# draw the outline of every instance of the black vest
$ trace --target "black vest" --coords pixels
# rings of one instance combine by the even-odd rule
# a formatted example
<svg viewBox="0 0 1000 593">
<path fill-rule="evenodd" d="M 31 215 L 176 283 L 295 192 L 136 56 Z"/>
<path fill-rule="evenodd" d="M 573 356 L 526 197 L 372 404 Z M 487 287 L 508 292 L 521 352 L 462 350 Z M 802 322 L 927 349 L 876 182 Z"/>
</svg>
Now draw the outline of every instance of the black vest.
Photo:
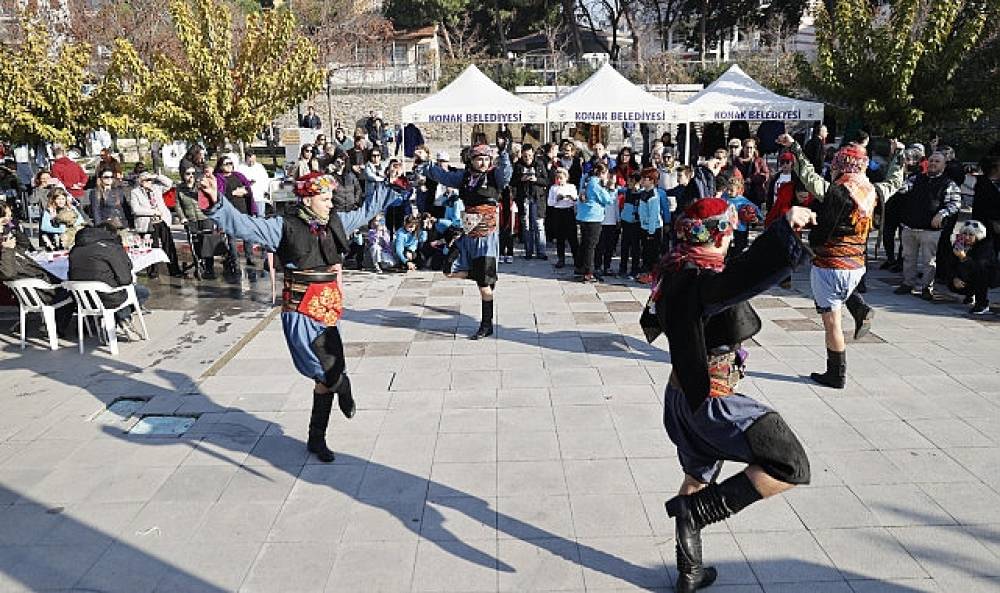
<svg viewBox="0 0 1000 593">
<path fill-rule="evenodd" d="M 916 181 L 906 196 L 901 221 L 906 226 L 915 229 L 931 229 L 931 221 L 943 206 L 946 192 L 952 180 L 943 174 L 933 178 L 921 175 Z"/>
<path fill-rule="evenodd" d="M 473 176 L 473 172 L 467 168 L 464 174 L 459 193 L 459 197 L 461 198 L 466 209 L 483 205 L 496 205 L 500 196 L 500 190 L 496 183 L 495 177 L 493 168 L 479 175 L 478 180 L 471 186 Z"/>
<path fill-rule="evenodd" d="M 708 318 L 704 323 L 704 330 L 706 349 L 710 355 L 714 350 L 731 348 L 753 337 L 762 329 L 762 323 L 760 318 L 748 301 L 744 301 Z"/>
<path fill-rule="evenodd" d="M 301 270 L 324 268 L 343 262 L 343 254 L 349 250 L 349 240 L 339 217 L 335 213 L 330 217 L 328 225 L 320 228 L 318 234 L 312 234 L 309 224 L 293 213 L 283 218 L 283 235 L 277 251 L 278 256 L 284 264 L 290 264 Z"/>
</svg>

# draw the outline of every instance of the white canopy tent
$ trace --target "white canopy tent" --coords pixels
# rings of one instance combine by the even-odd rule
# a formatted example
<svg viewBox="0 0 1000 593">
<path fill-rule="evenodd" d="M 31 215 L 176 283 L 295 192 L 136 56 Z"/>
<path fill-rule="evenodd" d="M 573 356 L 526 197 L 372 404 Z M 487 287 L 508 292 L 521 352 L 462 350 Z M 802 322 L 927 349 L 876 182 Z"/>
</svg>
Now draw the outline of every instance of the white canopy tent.
<svg viewBox="0 0 1000 593">
<path fill-rule="evenodd" d="M 780 95 L 764 87 L 744 72 L 739 66 L 734 64 L 714 82 L 684 103 L 687 124 L 685 141 L 688 150 L 686 154 L 690 155 L 690 131 L 692 122 L 735 121 L 739 120 L 750 121 L 778 120 L 785 121 L 822 121 L 824 114 L 824 104 L 806 101 Z"/>
<path fill-rule="evenodd" d="M 495 83 L 474 65 L 470 65 L 458 77 L 437 93 L 402 108 L 401 119 L 403 123 L 511 124 L 545 122 L 545 107 L 514 95 Z"/>
<path fill-rule="evenodd" d="M 767 89 L 750 77 L 737 65 L 733 65 L 715 81 L 685 102 L 687 121 L 693 122 L 745 120 L 750 121 L 780 120 L 787 121 L 807 121 L 822 120 L 824 111 L 823 103 L 810 102 L 782 96 Z"/>
<path fill-rule="evenodd" d="M 628 122 L 641 123 L 671 123 L 683 121 L 683 106 L 661 99 L 629 81 L 609 64 L 605 64 L 571 92 L 546 104 L 549 122 L 622 123 Z"/>
</svg>

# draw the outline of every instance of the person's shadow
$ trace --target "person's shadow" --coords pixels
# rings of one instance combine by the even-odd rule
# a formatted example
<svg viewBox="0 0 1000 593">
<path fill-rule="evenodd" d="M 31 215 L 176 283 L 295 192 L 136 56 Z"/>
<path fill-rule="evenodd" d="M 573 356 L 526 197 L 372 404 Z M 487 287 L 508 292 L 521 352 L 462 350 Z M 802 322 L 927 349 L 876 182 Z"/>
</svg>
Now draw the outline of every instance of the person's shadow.
<svg viewBox="0 0 1000 593">
<path fill-rule="evenodd" d="M 191 409 L 213 409 L 224 413 L 225 419 L 216 418 L 204 423 L 197 422 L 179 441 L 217 459 L 243 469 L 258 479 L 270 481 L 267 476 L 226 454 L 226 447 L 241 455 L 248 451 L 250 456 L 298 479 L 334 489 L 359 503 L 380 509 L 392 515 L 405 527 L 416 534 L 434 532 L 434 539 L 425 539 L 450 554 L 483 567 L 509 573 L 517 572 L 517 568 L 465 542 L 449 530 L 446 518 L 434 505 L 448 507 L 483 525 L 494 527 L 509 536 L 535 545 L 558 557 L 638 587 L 650 589 L 669 586 L 670 578 L 666 566 L 640 566 L 614 555 L 563 537 L 497 511 L 485 500 L 428 478 L 363 458 L 337 453 L 337 463 L 364 465 L 366 473 L 378 474 L 378 481 L 391 486 L 392 492 L 402 494 L 370 497 L 359 495 L 360 483 L 353 487 L 337 482 L 322 481 L 311 472 L 301 472 L 302 465 L 289 465 L 286 451 L 305 450 L 305 442 L 283 433 L 268 436 L 273 440 L 268 447 L 256 447 L 255 443 L 263 436 L 263 431 L 252 427 L 267 426 L 270 422 L 249 412 L 212 403 L 189 376 L 175 371 L 154 369 L 155 384 L 138 378 L 144 369 L 125 362 L 88 355 L 95 370 L 88 378 L 56 369 L 44 369 L 45 376 L 76 388 L 82 382 L 90 395 L 107 406 L 124 397 L 148 399 L 150 406 L 154 406 L 158 397 L 178 397 Z M 102 430 L 108 437 L 122 439 L 140 446 L 168 446 L 177 444 L 179 439 L 133 435 L 116 426 L 103 426 Z M 399 503 L 409 493 L 425 493 L 434 492 L 433 505 L 424 497 L 422 506 Z M 23 369 L 23 358 L 0 362 L 0 371 L 17 363 Z"/>
</svg>

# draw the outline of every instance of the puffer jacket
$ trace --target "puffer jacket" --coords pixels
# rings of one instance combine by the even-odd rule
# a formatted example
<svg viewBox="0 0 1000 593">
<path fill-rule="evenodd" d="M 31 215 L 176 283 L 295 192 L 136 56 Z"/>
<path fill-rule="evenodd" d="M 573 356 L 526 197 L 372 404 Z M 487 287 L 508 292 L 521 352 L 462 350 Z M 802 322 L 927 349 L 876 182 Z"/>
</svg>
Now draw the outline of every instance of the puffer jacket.
<svg viewBox="0 0 1000 593">
<path fill-rule="evenodd" d="M 77 233 L 74 246 L 69 255 L 69 279 L 76 281 L 102 281 L 113 288 L 128 285 L 133 282 L 131 262 L 118 236 L 101 227 L 85 227 Z M 126 297 L 123 291 L 102 295 L 102 300 L 106 306 L 115 307 L 124 302 Z"/>
</svg>

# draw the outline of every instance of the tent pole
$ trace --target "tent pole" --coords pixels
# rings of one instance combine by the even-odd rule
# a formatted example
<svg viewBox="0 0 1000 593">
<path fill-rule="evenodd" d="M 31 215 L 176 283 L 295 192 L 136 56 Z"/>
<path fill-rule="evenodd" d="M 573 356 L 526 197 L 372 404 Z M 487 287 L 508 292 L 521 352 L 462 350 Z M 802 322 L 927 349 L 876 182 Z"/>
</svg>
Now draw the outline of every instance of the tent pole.
<svg viewBox="0 0 1000 593">
<path fill-rule="evenodd" d="M 691 158 L 691 131 L 692 123 L 688 121 L 685 128 L 685 160 L 687 165 L 694 166 Z"/>
</svg>

